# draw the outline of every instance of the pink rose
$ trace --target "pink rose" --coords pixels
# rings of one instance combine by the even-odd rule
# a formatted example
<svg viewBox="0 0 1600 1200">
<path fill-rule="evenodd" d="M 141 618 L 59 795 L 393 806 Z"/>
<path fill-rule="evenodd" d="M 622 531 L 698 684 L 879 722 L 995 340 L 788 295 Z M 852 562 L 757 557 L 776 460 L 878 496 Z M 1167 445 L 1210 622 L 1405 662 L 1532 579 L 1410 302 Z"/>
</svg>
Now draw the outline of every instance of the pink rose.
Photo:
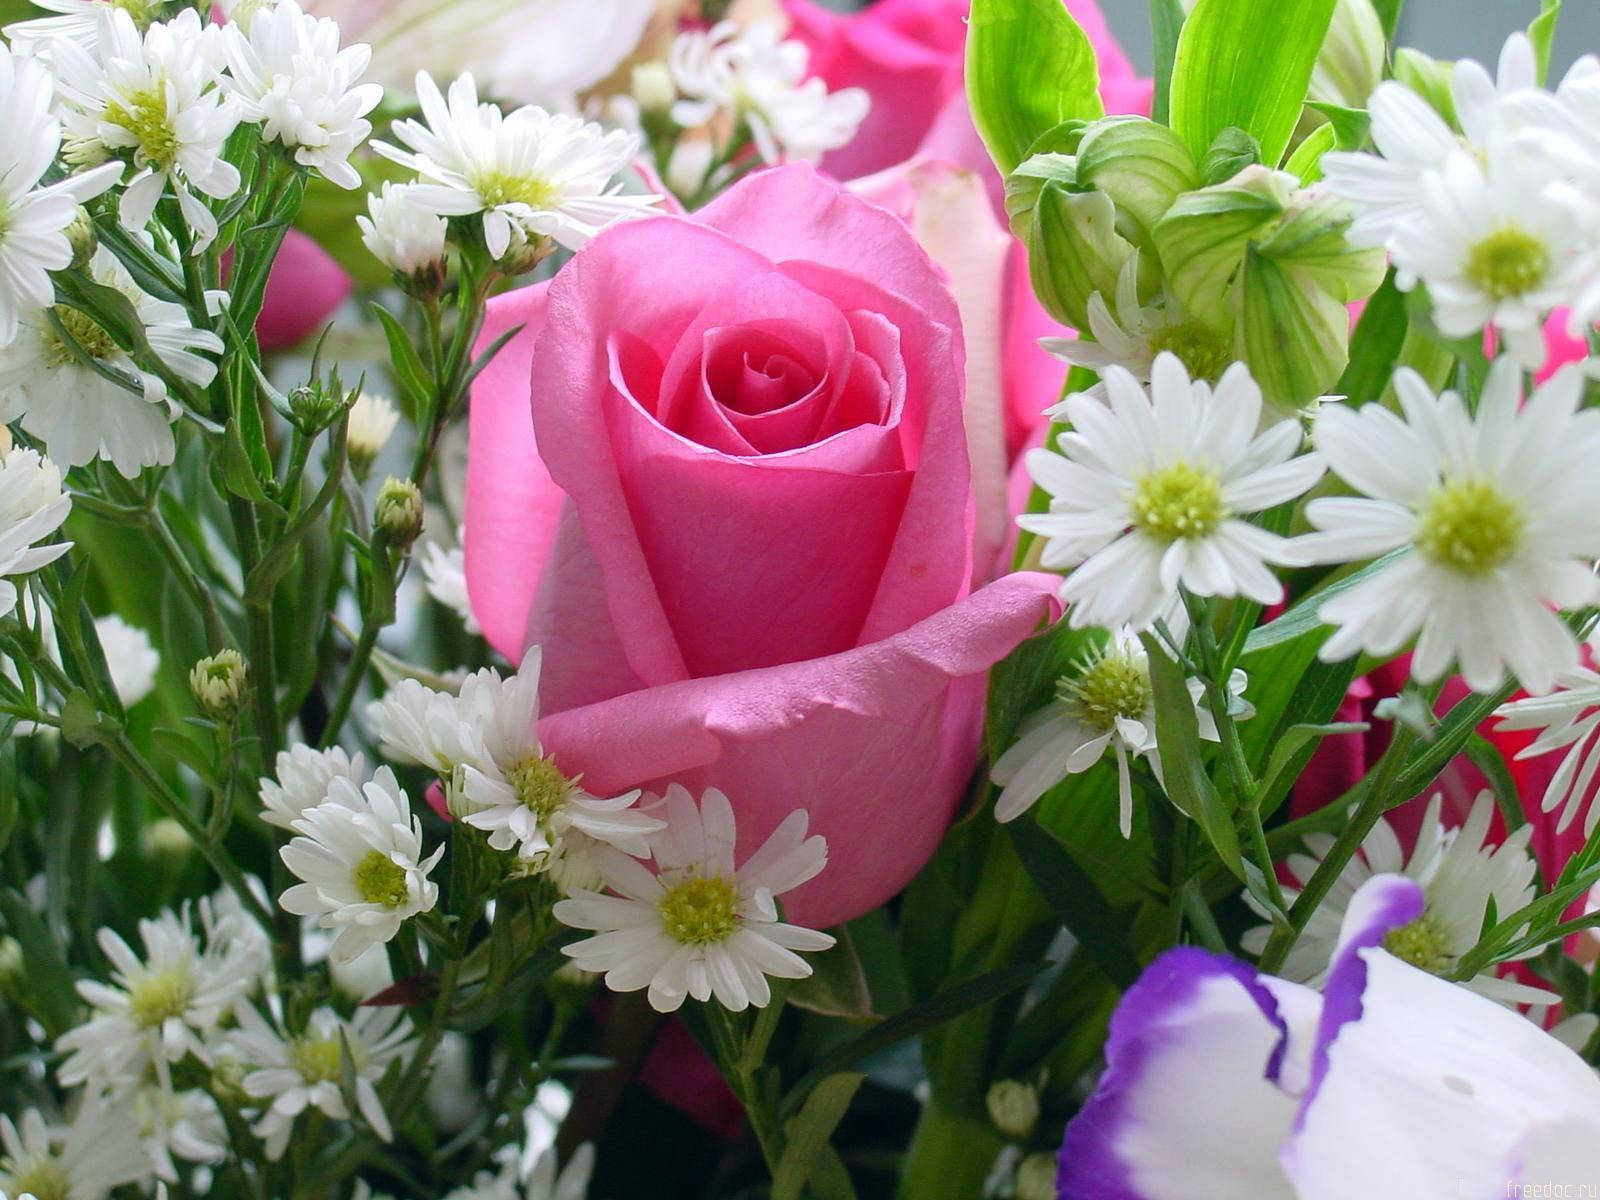
<svg viewBox="0 0 1600 1200">
<path fill-rule="evenodd" d="M 262 308 L 257 323 L 257 333 L 263 349 L 276 350 L 292 348 L 318 332 L 350 294 L 353 286 L 351 278 L 325 250 L 307 235 L 297 230 L 290 230 L 269 275 Z"/>
<path fill-rule="evenodd" d="M 964 359 L 958 309 L 937 270 L 896 217 L 844 192 L 803 164 L 754 174 L 692 218 L 667 215 L 620 224 L 593 241 L 551 282 L 497 300 L 484 337 L 525 322 L 473 391 L 465 559 L 473 609 L 493 645 L 515 658 L 526 642 L 544 646 L 542 735 L 561 763 L 601 794 L 680 781 L 693 791 L 714 784 L 734 799 L 744 852 L 756 847 L 788 812 L 803 806 L 830 845 L 830 870 L 792 896 L 791 917 L 822 926 L 865 912 L 895 894 L 934 851 L 974 765 L 986 670 L 1050 613 L 1052 578 L 1016 575 L 971 595 L 973 503 L 963 422 Z"/>
</svg>

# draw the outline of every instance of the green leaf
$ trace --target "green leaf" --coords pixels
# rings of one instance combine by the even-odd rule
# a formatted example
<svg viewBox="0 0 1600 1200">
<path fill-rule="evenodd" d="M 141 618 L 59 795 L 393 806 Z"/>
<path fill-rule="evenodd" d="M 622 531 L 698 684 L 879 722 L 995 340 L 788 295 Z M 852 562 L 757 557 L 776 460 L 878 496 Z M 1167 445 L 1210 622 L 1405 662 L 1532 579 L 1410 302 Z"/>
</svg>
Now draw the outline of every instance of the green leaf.
<svg viewBox="0 0 1600 1200">
<path fill-rule="evenodd" d="M 1283 168 L 1297 177 L 1305 187 L 1322 179 L 1321 159 L 1323 154 L 1335 147 L 1335 134 L 1331 125 L 1325 124 L 1319 126 L 1304 139 L 1291 155 Z"/>
<path fill-rule="evenodd" d="M 1548 76 L 1553 41 L 1562 6 L 1562 0 L 1543 0 L 1540 14 L 1530 22 L 1527 32 L 1535 57 L 1537 82 L 1542 85 Z"/>
<path fill-rule="evenodd" d="M 1097 65 L 1092 43 L 1059 0 L 973 0 L 966 46 L 967 93 L 973 121 L 1001 174 L 1008 174 L 1021 162 L 1037 137 L 1068 119 L 1093 119 L 1102 115 Z"/>
<path fill-rule="evenodd" d="M 1171 99 L 1172 125 L 1197 157 L 1203 155 L 1219 132 L 1236 125 L 1255 136 L 1261 145 L 1264 163 L 1278 165 L 1300 116 L 1312 72 L 1333 15 L 1336 0 L 1199 0 L 1185 23 L 1178 41 Z"/>
<path fill-rule="evenodd" d="M 1154 89 L 1152 101 L 1152 118 L 1158 123 L 1169 124 L 1171 83 L 1178 43 L 1185 16 L 1182 0 L 1150 0 L 1150 8 L 1154 69 Z"/>
<path fill-rule="evenodd" d="M 1164 789 L 1177 807 L 1199 823 L 1223 862 L 1241 882 L 1245 880 L 1243 860 L 1233 817 L 1204 768 L 1197 715 L 1182 668 L 1172 660 L 1154 634 L 1140 635 L 1147 653 L 1155 710 L 1156 732 Z"/>
<path fill-rule="evenodd" d="M 1315 629 L 1324 627 L 1318 613 L 1322 605 L 1329 600 L 1350 590 L 1398 561 L 1409 550 L 1401 549 L 1393 551 L 1357 570 L 1343 576 L 1301 599 L 1277 619 L 1252 631 L 1246 643 L 1247 653 L 1292 641 Z"/>
<path fill-rule="evenodd" d="M 845 1070 L 862 1059 L 905 1040 L 936 1028 L 968 1012 L 1006 996 L 1027 985 L 1047 965 L 1042 962 L 1031 962 L 990 971 L 952 986 L 927 1001 L 896 1014 L 831 1051 L 790 1089 L 783 1102 L 784 1113 L 788 1114 L 799 1108 L 813 1088 L 828 1077 Z"/>
<path fill-rule="evenodd" d="M 413 417 L 425 415 L 433 393 L 430 374 L 421 361 L 409 335 L 396 317 L 379 303 L 372 301 L 370 308 L 383 328 L 389 348 L 392 371 Z"/>
<path fill-rule="evenodd" d="M 1329 102 L 1317 101 L 1308 101 L 1306 106 L 1327 118 L 1329 127 L 1333 131 L 1335 148 L 1342 151 L 1357 151 L 1366 144 L 1371 128 L 1370 116 L 1366 110 L 1350 108 Z"/>
<path fill-rule="evenodd" d="M 1266 771 L 1259 782 L 1255 805 L 1260 810 L 1264 801 L 1278 794 L 1280 786 L 1294 783 L 1301 769 L 1323 737 L 1364 732 L 1371 726 L 1364 722 L 1334 722 L 1330 723 L 1303 723 L 1292 725 L 1276 742 L 1271 753 Z"/>
<path fill-rule="evenodd" d="M 58 1036 L 75 1023 L 75 1016 L 79 1006 L 70 969 L 60 949 L 45 923 L 22 894 L 9 888 L 0 892 L 0 913 L 5 929 L 21 946 L 25 971 L 26 987 L 24 992 L 32 1013 L 44 1027 L 51 1038 Z"/>
<path fill-rule="evenodd" d="M 1342 374 L 1347 364 L 1348 311 L 1343 302 L 1318 286 L 1307 268 L 1281 264 L 1253 245 L 1247 248 L 1237 295 L 1239 309 L 1235 326 L 1235 351 L 1248 365 L 1266 400 L 1285 407 L 1299 407 L 1322 395 Z"/>
<path fill-rule="evenodd" d="M 866 974 L 848 928 L 842 926 L 837 929 L 835 946 L 821 953 L 810 955 L 807 960 L 813 969 L 811 975 L 790 985 L 786 1001 L 802 1009 L 821 1015 L 855 1023 L 869 1022 L 881 1019 L 881 1015 L 875 1012 Z"/>
<path fill-rule="evenodd" d="M 1372 6 L 1378 17 L 1386 38 L 1392 40 L 1396 31 L 1403 6 L 1403 0 L 1371 0 Z"/>
<path fill-rule="evenodd" d="M 1131 911 L 1113 909 L 1086 873 L 1077 864 L 1060 841 L 1041 826 L 1031 814 L 1025 814 L 1005 826 L 1021 862 L 1065 928 L 1075 936 L 1084 951 L 1118 987 L 1129 987 L 1139 974 L 1140 967 L 1128 944 L 1131 927 Z"/>
<path fill-rule="evenodd" d="M 1380 399 L 1389 383 L 1405 342 L 1408 328 L 1405 299 L 1395 286 L 1392 273 L 1369 299 L 1350 339 L 1349 363 L 1334 388 L 1335 393 L 1346 397 L 1352 406 L 1359 406 Z"/>
<path fill-rule="evenodd" d="M 1230 126 L 1219 133 L 1199 164 L 1200 184 L 1208 187 L 1227 182 L 1247 167 L 1262 162 L 1261 149 L 1256 138 L 1246 131 L 1235 126 Z"/>
<path fill-rule="evenodd" d="M 833 1132 L 843 1118 L 865 1075 L 857 1072 L 842 1072 L 824 1078 L 814 1087 L 800 1111 L 787 1125 L 787 1143 L 773 1179 L 771 1200 L 798 1200 Z"/>
<path fill-rule="evenodd" d="M 100 744 L 116 728 L 98 710 L 87 692 L 80 688 L 72 691 L 65 699 L 61 713 L 61 735 L 70 744 L 81 749 Z"/>
<path fill-rule="evenodd" d="M 1466 757 L 1485 777 L 1490 786 L 1509 833 L 1527 824 L 1515 780 L 1500 748 L 1480 734 L 1474 733 L 1465 746 Z"/>
</svg>

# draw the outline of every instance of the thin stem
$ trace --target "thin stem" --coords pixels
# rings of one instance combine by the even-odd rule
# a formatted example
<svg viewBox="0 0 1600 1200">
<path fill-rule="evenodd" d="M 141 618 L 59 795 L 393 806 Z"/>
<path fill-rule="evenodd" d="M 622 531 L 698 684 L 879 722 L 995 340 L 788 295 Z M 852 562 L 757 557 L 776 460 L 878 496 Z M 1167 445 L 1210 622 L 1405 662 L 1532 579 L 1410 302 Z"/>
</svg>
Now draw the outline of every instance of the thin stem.
<svg viewBox="0 0 1600 1200">
<path fill-rule="evenodd" d="M 331 710 L 319 746 L 325 750 L 335 744 L 365 675 L 381 629 L 375 621 L 366 621 L 354 648 L 352 659 Z"/>
</svg>

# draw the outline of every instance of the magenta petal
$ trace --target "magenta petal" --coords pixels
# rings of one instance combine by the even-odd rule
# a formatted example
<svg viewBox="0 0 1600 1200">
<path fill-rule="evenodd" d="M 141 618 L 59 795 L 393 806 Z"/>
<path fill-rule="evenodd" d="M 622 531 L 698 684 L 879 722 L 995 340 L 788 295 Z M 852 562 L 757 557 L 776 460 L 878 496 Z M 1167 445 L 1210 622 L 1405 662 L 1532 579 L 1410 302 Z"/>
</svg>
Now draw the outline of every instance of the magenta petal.
<svg viewBox="0 0 1600 1200">
<path fill-rule="evenodd" d="M 830 865 L 819 878 L 783 898 L 793 920 L 818 928 L 868 911 L 897 893 L 931 855 L 959 802 L 974 763 L 981 720 L 984 673 L 1052 613 L 1056 578 L 1038 573 L 1010 576 L 892 637 L 836 656 L 650 688 L 548 717 L 540 725 L 541 737 L 567 771 L 582 771 L 588 787 L 604 795 L 677 781 L 695 791 L 714 785 L 730 795 L 739 817 L 739 855 L 748 856 L 792 810 L 804 808 L 829 845 Z"/>
<path fill-rule="evenodd" d="M 256 329 L 262 348 L 269 351 L 287 349 L 299 344 L 320 330 L 353 290 L 353 280 L 320 245 L 304 233 L 290 229 L 270 272 Z"/>
<path fill-rule="evenodd" d="M 466 512 L 465 568 L 472 609 L 489 643 L 513 662 L 520 660 L 529 613 L 554 540 L 563 497 L 538 454 L 531 415 L 529 383 L 534 343 L 545 320 L 548 285 L 541 283 L 492 300 L 476 352 L 518 323 L 525 326 L 496 356 L 474 383 L 470 408 Z"/>
</svg>

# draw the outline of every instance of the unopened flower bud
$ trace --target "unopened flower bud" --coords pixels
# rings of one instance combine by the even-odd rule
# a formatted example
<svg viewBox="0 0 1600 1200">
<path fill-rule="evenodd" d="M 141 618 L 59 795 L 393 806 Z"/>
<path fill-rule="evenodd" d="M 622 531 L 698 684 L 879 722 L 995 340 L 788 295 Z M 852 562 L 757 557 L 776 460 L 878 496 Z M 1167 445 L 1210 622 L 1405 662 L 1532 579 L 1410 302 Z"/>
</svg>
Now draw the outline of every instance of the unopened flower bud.
<svg viewBox="0 0 1600 1200">
<path fill-rule="evenodd" d="M 343 397 L 336 391 L 324 387 L 317 381 L 292 388 L 288 394 L 287 399 L 292 416 L 299 428 L 309 436 L 313 436 L 329 426 L 342 407 Z"/>
<path fill-rule="evenodd" d="M 67 239 L 72 251 L 71 269 L 81 270 L 88 265 L 98 247 L 98 239 L 92 218 L 85 208 L 79 206 L 76 210 L 73 218 L 63 232 Z"/>
<path fill-rule="evenodd" d="M 362 392 L 350 407 L 348 422 L 347 450 L 350 461 L 358 477 L 363 477 L 392 434 L 398 422 L 399 414 L 392 402 L 383 396 Z"/>
<path fill-rule="evenodd" d="M 1312 100 L 1362 109 L 1383 75 L 1386 41 L 1381 22 L 1370 0 L 1337 0 L 1330 26 L 1312 73 L 1308 95 Z"/>
<path fill-rule="evenodd" d="M 229 721 L 236 715 L 243 702 L 247 679 L 247 663 L 236 649 L 227 648 L 214 655 L 200 659 L 191 670 L 189 678 L 191 693 L 202 710 L 216 721 Z"/>
<path fill-rule="evenodd" d="M 640 109 L 646 113 L 664 112 L 677 100 L 677 92 L 668 63 L 661 61 L 653 61 L 636 65 L 632 71 L 631 92 Z"/>
<path fill-rule="evenodd" d="M 421 492 L 413 482 L 389 476 L 385 481 L 379 493 L 374 510 L 374 525 L 387 535 L 391 542 L 402 547 L 409 547 L 422 532 L 424 511 Z"/>
<path fill-rule="evenodd" d="M 1092 187 L 1109 194 L 1117 209 L 1117 228 L 1124 237 L 1149 247 L 1149 232 L 1180 195 L 1199 186 L 1198 166 L 1185 143 L 1171 130 L 1140 116 L 1113 116 L 1096 122 L 1085 131 L 1077 155 L 1077 181 L 1080 188 Z"/>
<path fill-rule="evenodd" d="M 1116 208 L 1109 195 L 1099 191 L 1075 193 L 1052 181 L 1040 191 L 1026 242 L 1032 286 L 1046 310 L 1059 321 L 1076 329 L 1088 329 L 1087 304 L 1092 295 L 1114 296 L 1118 276 L 1133 247 L 1116 231 Z"/>
<path fill-rule="evenodd" d="M 25 965 L 22 947 L 16 939 L 9 935 L 0 935 L 0 985 L 12 982 L 21 978 Z"/>
<path fill-rule="evenodd" d="M 414 195 L 414 185 L 401 185 L 385 182 L 380 193 L 368 197 L 368 215 L 356 217 L 364 246 L 392 272 L 397 286 L 413 297 L 425 299 L 437 296 L 443 289 L 446 279 L 445 246 L 449 227 L 444 219 L 418 202 Z"/>
<path fill-rule="evenodd" d="M 1419 95 L 1448 123 L 1455 124 L 1456 118 L 1452 88 L 1453 64 L 1408 47 L 1395 50 L 1393 68 L 1394 80 Z"/>
<path fill-rule="evenodd" d="M 209 1089 L 218 1101 L 230 1107 L 238 1107 L 249 1102 L 243 1090 L 242 1084 L 247 1071 L 245 1065 L 231 1054 L 223 1053 L 217 1055 L 212 1063 Z"/>
<path fill-rule="evenodd" d="M 1054 1157 L 1048 1153 L 1037 1153 L 1025 1158 L 1018 1168 L 1016 1179 L 1016 1200 L 1057 1200 L 1057 1167 Z"/>
<path fill-rule="evenodd" d="M 1187 314 L 1217 327 L 1232 324 L 1228 306 L 1229 293 L 1251 239 L 1265 236 L 1287 205 L 1299 181 L 1292 176 L 1257 165 L 1245 169 L 1226 181 L 1181 196 L 1151 232 L 1170 288 Z"/>
<path fill-rule="evenodd" d="M 506 252 L 494 262 L 495 269 L 508 276 L 522 275 L 533 271 L 548 257 L 555 247 L 553 239 L 547 236 L 523 236 L 514 238 Z"/>
<path fill-rule="evenodd" d="M 171 818 L 162 818 L 146 826 L 140 833 L 141 850 L 147 858 L 176 860 L 180 862 L 187 858 L 194 844 L 190 835 L 179 823 Z"/>
<path fill-rule="evenodd" d="M 1026 1140 L 1031 1134 L 1039 1116 L 1039 1101 L 1037 1091 L 1031 1084 L 1015 1080 L 1003 1080 L 992 1084 L 986 1095 L 985 1102 L 990 1119 L 1001 1133 L 1015 1140 Z"/>
</svg>

